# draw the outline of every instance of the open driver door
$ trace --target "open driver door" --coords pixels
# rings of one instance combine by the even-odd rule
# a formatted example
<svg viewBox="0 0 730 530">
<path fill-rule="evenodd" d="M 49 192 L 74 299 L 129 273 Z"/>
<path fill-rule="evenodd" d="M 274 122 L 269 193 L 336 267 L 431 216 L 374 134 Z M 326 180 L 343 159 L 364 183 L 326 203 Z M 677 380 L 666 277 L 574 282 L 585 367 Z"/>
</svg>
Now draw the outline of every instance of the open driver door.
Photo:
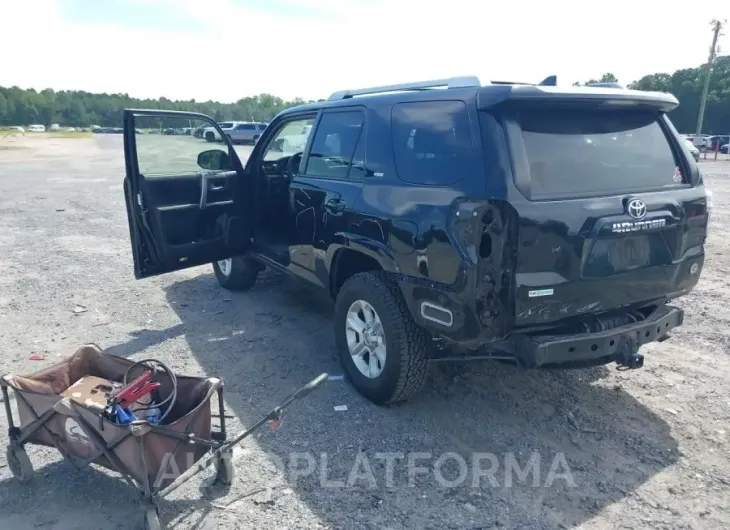
<svg viewBox="0 0 730 530">
<path fill-rule="evenodd" d="M 242 164 L 229 139 L 211 117 L 196 113 L 125 109 L 124 114 L 124 142 L 126 173 L 124 189 L 136 278 L 140 279 L 225 259 L 246 253 L 252 245 L 254 222 L 254 184 Z M 205 130 L 215 130 L 222 141 L 216 146 L 203 140 Z"/>
</svg>

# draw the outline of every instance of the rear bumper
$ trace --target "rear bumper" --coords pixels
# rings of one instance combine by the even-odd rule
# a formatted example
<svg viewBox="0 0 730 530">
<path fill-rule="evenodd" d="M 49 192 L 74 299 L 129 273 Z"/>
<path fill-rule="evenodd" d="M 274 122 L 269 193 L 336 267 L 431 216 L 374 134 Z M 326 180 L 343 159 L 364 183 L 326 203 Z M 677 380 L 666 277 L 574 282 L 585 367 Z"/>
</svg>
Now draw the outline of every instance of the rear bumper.
<svg viewBox="0 0 730 530">
<path fill-rule="evenodd" d="M 623 326 L 600 332 L 573 335 L 539 336 L 516 335 L 510 338 L 515 356 L 526 368 L 533 368 L 548 365 L 554 365 L 578 363 L 606 363 L 621 357 L 627 348 L 636 349 L 642 345 L 656 341 L 683 323 L 684 311 L 673 306 L 660 306 L 648 318 L 640 322 Z"/>
</svg>

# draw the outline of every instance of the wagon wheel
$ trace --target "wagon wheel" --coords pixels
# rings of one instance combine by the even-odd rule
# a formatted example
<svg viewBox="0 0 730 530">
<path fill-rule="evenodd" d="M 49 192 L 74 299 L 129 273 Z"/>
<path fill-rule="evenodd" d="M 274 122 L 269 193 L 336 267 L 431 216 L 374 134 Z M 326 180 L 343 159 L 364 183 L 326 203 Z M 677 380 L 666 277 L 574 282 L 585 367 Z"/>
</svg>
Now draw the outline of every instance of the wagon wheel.
<svg viewBox="0 0 730 530">
<path fill-rule="evenodd" d="M 159 517 L 159 513 L 157 507 L 150 507 L 145 510 L 145 530 L 162 530 L 162 526 Z"/>
<path fill-rule="evenodd" d="M 221 485 L 228 486 L 232 484 L 235 477 L 235 470 L 232 461 L 232 452 L 227 452 L 221 454 L 215 461 L 216 476 L 215 481 Z"/>
<path fill-rule="evenodd" d="M 18 479 L 22 483 L 27 483 L 33 476 L 34 472 L 32 464 L 24 448 L 22 447 L 16 447 L 9 445 L 7 449 L 6 460 L 7 458 L 8 465 L 14 477 Z"/>
</svg>

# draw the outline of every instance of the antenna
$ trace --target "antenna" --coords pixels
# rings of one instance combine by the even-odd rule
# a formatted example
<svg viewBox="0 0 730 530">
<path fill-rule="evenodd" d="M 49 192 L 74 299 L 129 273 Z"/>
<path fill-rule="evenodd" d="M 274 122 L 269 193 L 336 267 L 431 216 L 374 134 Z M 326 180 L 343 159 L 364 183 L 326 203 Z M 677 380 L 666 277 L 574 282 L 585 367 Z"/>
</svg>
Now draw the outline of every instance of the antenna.
<svg viewBox="0 0 730 530">
<path fill-rule="evenodd" d="M 539 86 L 556 86 L 557 84 L 557 77 L 556 75 L 552 75 L 547 77 L 542 81 L 537 85 Z"/>
</svg>

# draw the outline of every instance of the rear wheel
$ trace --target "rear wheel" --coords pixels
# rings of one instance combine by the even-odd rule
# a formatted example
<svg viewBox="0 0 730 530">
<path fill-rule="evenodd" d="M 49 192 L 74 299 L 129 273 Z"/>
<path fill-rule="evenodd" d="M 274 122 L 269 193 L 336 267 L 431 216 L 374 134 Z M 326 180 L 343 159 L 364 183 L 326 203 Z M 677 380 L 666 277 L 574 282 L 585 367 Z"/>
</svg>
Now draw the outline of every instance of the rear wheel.
<svg viewBox="0 0 730 530">
<path fill-rule="evenodd" d="M 254 146 L 258 141 L 260 137 L 260 135 L 254 135 L 253 140 L 252 144 L 253 142 Z"/>
<path fill-rule="evenodd" d="M 390 283 L 382 273 L 365 272 L 354 275 L 345 282 L 337 296 L 334 315 L 335 337 L 343 368 L 348 378 L 359 392 L 376 404 L 382 405 L 405 400 L 418 392 L 424 387 L 427 377 L 427 353 L 430 342 L 428 333 L 415 323 L 398 288 Z"/>
<path fill-rule="evenodd" d="M 220 286 L 226 289 L 234 291 L 245 291 L 251 289 L 255 283 L 259 272 L 261 268 L 259 264 L 248 258 L 242 257 L 234 257 L 212 263 L 214 272 Z"/>
</svg>

